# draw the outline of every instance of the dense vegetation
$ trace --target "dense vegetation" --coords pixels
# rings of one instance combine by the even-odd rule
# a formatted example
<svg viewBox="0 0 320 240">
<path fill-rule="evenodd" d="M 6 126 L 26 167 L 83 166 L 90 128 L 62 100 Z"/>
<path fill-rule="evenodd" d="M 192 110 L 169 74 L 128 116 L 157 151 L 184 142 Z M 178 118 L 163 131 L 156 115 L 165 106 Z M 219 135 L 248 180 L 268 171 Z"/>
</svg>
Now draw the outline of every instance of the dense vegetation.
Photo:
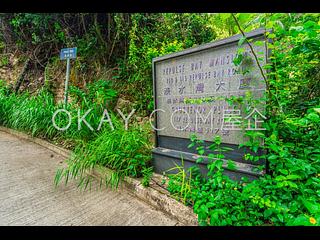
<svg viewBox="0 0 320 240">
<path fill-rule="evenodd" d="M 110 73 L 116 88 L 125 96 L 134 103 L 134 107 L 143 115 L 147 115 L 153 108 L 152 92 L 151 61 L 153 57 L 173 52 L 196 45 L 234 34 L 236 27 L 227 24 L 231 17 L 223 21 L 220 15 L 200 14 L 142 14 L 138 13 L 132 14 L 119 13 L 75 14 L 35 14 L 23 13 L 19 14 L 0 14 L 2 27 L 1 36 L 2 40 L 1 49 L 4 53 L 19 51 L 27 58 L 31 59 L 30 65 L 35 69 L 46 73 L 49 86 L 56 79 L 56 75 L 61 73 L 61 65 L 59 58 L 60 48 L 77 46 L 79 55 L 74 64 L 75 66 L 71 74 L 73 85 L 82 87 L 96 79 L 110 77 Z M 4 64 L 9 63 L 8 56 L 4 54 L 1 61 Z"/>
<path fill-rule="evenodd" d="M 274 30 L 268 36 L 273 42 L 267 45 L 272 51 L 271 63 L 263 67 L 269 70 L 267 77 L 267 131 L 263 133 L 245 133 L 251 139 L 245 146 L 255 151 L 257 144 L 256 138 L 263 138 L 269 164 L 269 173 L 251 182 L 244 179 L 236 182 L 224 175 L 222 165 L 225 150 L 220 145 L 221 139 L 213 136 L 212 148 L 219 153 L 210 157 L 215 160 L 208 164 L 208 175 L 206 179 L 198 175 L 197 165 L 187 173 L 181 167 L 178 174 L 169 175 L 169 189 L 171 193 L 186 204 L 191 205 L 198 216 L 200 225 L 320 225 L 320 82 L 320 19 L 318 14 L 167 14 L 7 14 L 1 15 L 2 32 L 1 39 L 1 66 L 9 64 L 6 53 L 16 51 L 25 56 L 31 56 L 33 69 L 46 72 L 58 65 L 58 52 L 61 47 L 77 45 L 80 56 L 75 63 L 73 87 L 70 91 L 73 101 L 68 107 L 73 119 L 69 129 L 63 132 L 56 130 L 52 125 L 51 119 L 54 111 L 61 107 L 54 102 L 51 85 L 44 83 L 36 96 L 26 92 L 21 93 L 13 91 L 13 87 L 2 83 L 0 94 L 0 124 L 27 132 L 62 144 L 73 149 L 75 153 L 66 169 L 58 170 L 56 179 L 57 183 L 63 178 L 80 177 L 80 185 L 87 185 L 89 181 L 84 172 L 98 164 L 112 168 L 115 172 L 111 179 L 106 179 L 107 184 L 116 185 L 122 176 L 145 177 L 145 186 L 150 175 L 149 161 L 151 144 L 149 140 L 150 131 L 147 125 L 134 123 L 130 127 L 128 132 L 123 129 L 122 119 L 112 110 L 118 96 L 127 96 L 141 116 L 145 116 L 153 109 L 152 94 L 151 58 L 235 34 L 241 30 L 247 31 L 260 27 L 265 27 Z M 110 112 L 115 131 L 110 130 L 110 125 L 106 123 L 101 131 L 92 132 L 86 126 L 77 132 L 77 108 L 81 109 L 82 116 L 89 107 L 93 109 L 87 118 L 96 129 L 100 120 L 91 116 L 101 116 L 106 105 Z M 205 153 L 202 142 L 193 137 L 191 146 L 196 146 L 200 155 Z M 62 126 L 66 124 L 66 118 L 60 116 L 59 120 Z M 239 47 L 247 42 L 242 37 Z M 48 83 L 55 72 L 48 74 Z M 246 156 L 248 161 L 257 160 Z M 188 173 L 192 173 L 191 178 L 187 178 Z"/>
<path fill-rule="evenodd" d="M 193 205 L 195 211 L 198 215 L 200 225 L 319 225 L 320 217 L 319 189 L 320 177 L 319 171 L 320 151 L 320 134 L 319 130 L 320 120 L 320 97 L 319 60 L 320 48 L 319 16 L 298 16 L 275 14 L 271 16 L 259 16 L 260 22 L 266 22 L 266 27 L 273 27 L 274 32 L 268 36 L 274 40 L 269 46 L 273 51 L 272 63 L 264 68 L 273 68 L 268 77 L 268 120 L 265 126 L 268 130 L 266 134 L 247 132 L 251 140 L 245 145 L 253 150 L 257 143 L 256 138 L 263 138 L 265 142 L 264 148 L 268 151 L 267 157 L 269 164 L 270 172 L 257 180 L 249 182 L 244 179 L 238 183 L 223 175 L 222 160 L 226 149 L 220 147 L 221 139 L 215 137 L 211 149 L 215 149 L 218 153 L 211 158 L 220 159 L 208 164 L 208 179 L 203 178 L 198 174 L 197 167 L 189 170 L 194 178 L 187 180 L 185 171 L 181 168 L 179 174 L 170 177 L 169 188 L 173 193 L 187 203 Z M 191 146 L 196 146 L 200 155 L 204 152 L 202 142 L 194 138 Z"/>
<path fill-rule="evenodd" d="M 70 126 L 66 131 L 61 131 L 54 127 L 52 120 L 53 115 L 57 109 L 63 109 L 63 105 L 54 103 L 53 94 L 44 89 L 40 89 L 38 95 L 32 95 L 27 92 L 20 94 L 8 94 L 10 90 L 7 86 L 1 86 L 0 91 L 0 124 L 15 129 L 27 132 L 34 136 L 40 137 L 74 150 L 73 158 L 71 159 L 69 168 L 63 170 L 59 169 L 55 181 L 57 185 L 63 176 L 67 178 L 72 177 L 76 178 L 80 175 L 80 182 L 79 186 L 87 185 L 91 179 L 90 176 L 83 174 L 88 169 L 96 165 L 107 166 L 115 171 L 113 176 L 106 180 L 107 185 L 117 186 L 120 179 L 126 176 L 138 177 L 142 176 L 144 172 L 148 173 L 149 165 L 151 144 L 147 142 L 149 131 L 136 124 L 132 125 L 128 131 L 124 129 L 123 121 L 116 117 L 112 111 L 109 116 L 112 121 L 113 132 L 110 124 L 104 123 L 99 131 L 95 131 L 99 126 L 101 118 L 106 105 L 112 104 L 112 98 L 115 98 L 115 91 L 109 88 L 111 83 L 103 80 L 98 80 L 87 87 L 91 90 L 97 88 L 96 90 L 86 94 L 83 90 L 73 87 L 70 92 L 73 97 L 73 101 L 66 110 L 70 112 Z M 55 122 L 57 126 L 62 128 L 68 125 L 69 120 L 67 114 L 63 113 L 58 113 L 55 118 Z M 92 109 L 88 114 L 85 119 L 94 130 L 93 131 L 83 123 L 78 131 L 78 110 L 80 116 L 84 116 L 87 109 Z"/>
</svg>

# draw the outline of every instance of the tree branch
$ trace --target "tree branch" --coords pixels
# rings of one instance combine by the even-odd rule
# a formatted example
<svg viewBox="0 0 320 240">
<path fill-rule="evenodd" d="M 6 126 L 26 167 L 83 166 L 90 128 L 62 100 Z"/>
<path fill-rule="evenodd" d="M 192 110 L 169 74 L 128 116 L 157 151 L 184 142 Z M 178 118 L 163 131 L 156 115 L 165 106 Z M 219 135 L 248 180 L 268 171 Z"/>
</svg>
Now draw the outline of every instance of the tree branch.
<svg viewBox="0 0 320 240">
<path fill-rule="evenodd" d="M 269 96 L 269 99 L 271 99 L 271 96 L 270 85 L 267 78 L 264 73 L 256 54 L 251 44 L 246 37 L 244 32 L 241 27 L 237 19 L 233 13 L 231 13 L 232 16 L 243 37 L 245 37 L 247 44 L 248 42 L 249 47 L 251 50 L 257 64 L 266 84 L 266 90 Z M 283 110 L 281 105 L 277 96 L 277 94 L 275 94 L 275 97 L 279 107 L 280 110 L 283 114 Z M 266 50 L 267 52 L 267 48 L 265 44 Z"/>
<path fill-rule="evenodd" d="M 265 75 L 263 71 L 262 66 L 261 66 L 257 56 L 251 44 L 246 37 L 246 36 L 239 23 L 237 19 L 233 13 L 231 14 L 233 18 L 234 19 L 236 24 L 242 35 L 245 39 L 248 44 L 249 47 L 254 57 L 260 71 L 261 75 L 262 75 L 264 80 L 266 84 L 267 91 L 269 92 L 269 83 L 266 76 Z"/>
</svg>

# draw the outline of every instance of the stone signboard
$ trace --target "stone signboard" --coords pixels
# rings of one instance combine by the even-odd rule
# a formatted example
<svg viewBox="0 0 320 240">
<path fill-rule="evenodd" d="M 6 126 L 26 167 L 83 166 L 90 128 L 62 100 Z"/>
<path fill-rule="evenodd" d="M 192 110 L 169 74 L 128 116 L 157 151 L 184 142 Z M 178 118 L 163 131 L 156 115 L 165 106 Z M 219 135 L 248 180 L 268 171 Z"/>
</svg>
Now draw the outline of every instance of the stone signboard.
<svg viewBox="0 0 320 240">
<path fill-rule="evenodd" d="M 223 144 L 235 149 L 226 155 L 235 162 L 241 171 L 250 175 L 257 175 L 258 173 L 253 171 L 254 165 L 260 165 L 265 163 L 260 161 L 254 164 L 248 164 L 243 160 L 242 151 L 238 149 L 238 145 L 248 140 L 244 136 L 244 127 L 248 123 L 246 130 L 263 130 L 261 124 L 265 118 L 264 113 L 266 84 L 259 68 L 265 65 L 268 58 L 268 53 L 265 43 L 265 29 L 259 29 L 245 34 L 248 40 L 249 39 L 260 64 L 259 67 L 247 43 L 238 47 L 238 43 L 242 36 L 238 35 L 232 37 L 153 59 L 153 68 L 155 111 L 156 147 L 153 151 L 153 159 L 156 172 L 163 172 L 180 162 L 183 157 L 188 166 L 192 165 L 197 157 L 195 150 L 187 148 L 190 143 L 190 136 L 194 134 L 208 145 L 215 135 L 221 135 Z M 242 106 L 230 103 L 231 99 L 239 99 L 249 95 L 253 101 L 255 105 L 242 104 Z M 243 60 L 241 64 L 236 66 L 233 60 L 238 57 L 239 48 L 241 48 L 247 62 Z M 261 119 L 257 120 L 257 113 Z M 254 116 L 254 119 L 249 119 Z"/>
</svg>

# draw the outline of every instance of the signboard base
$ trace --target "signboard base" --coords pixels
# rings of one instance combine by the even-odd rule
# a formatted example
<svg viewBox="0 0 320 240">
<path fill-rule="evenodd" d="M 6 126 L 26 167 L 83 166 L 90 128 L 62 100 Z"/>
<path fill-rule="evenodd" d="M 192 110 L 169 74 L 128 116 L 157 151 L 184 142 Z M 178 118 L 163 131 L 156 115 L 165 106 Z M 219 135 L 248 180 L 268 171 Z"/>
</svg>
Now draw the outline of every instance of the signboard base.
<svg viewBox="0 0 320 240">
<path fill-rule="evenodd" d="M 190 167 L 194 166 L 198 166 L 202 175 L 205 177 L 208 171 L 207 167 L 208 161 L 208 157 L 203 156 L 204 160 L 202 163 L 196 163 L 196 159 L 201 156 L 196 154 L 169 149 L 165 148 L 157 147 L 152 150 L 152 164 L 156 173 L 167 175 L 168 174 L 177 173 L 179 170 L 168 170 L 178 166 L 182 166 L 186 172 Z M 259 172 L 256 165 L 246 163 L 242 163 L 236 162 L 236 170 L 232 170 L 228 169 L 226 160 L 224 160 L 223 169 L 224 167 L 224 174 L 228 176 L 234 180 L 241 180 L 242 177 L 246 177 L 248 180 L 252 180 L 256 179 L 264 174 L 264 172 Z"/>
</svg>

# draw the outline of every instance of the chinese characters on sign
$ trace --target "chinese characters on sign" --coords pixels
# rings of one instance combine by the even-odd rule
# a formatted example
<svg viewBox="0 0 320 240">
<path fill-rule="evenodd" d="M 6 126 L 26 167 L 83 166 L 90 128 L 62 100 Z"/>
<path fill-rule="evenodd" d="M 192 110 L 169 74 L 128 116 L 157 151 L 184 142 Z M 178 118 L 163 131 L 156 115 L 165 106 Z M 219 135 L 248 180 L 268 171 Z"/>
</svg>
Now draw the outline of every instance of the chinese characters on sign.
<svg viewBox="0 0 320 240">
<path fill-rule="evenodd" d="M 60 54 L 60 60 L 71 59 L 75 59 L 77 54 L 77 49 L 76 47 L 74 48 L 67 48 L 61 49 Z"/>
<path fill-rule="evenodd" d="M 233 62 L 236 56 L 238 45 L 235 44 L 227 46 L 220 46 L 217 48 L 211 48 L 190 54 L 169 58 L 155 63 L 155 77 L 157 108 L 164 110 L 157 113 L 157 121 L 158 129 L 164 129 L 158 132 L 159 135 L 176 137 L 189 139 L 191 133 L 196 133 L 200 139 L 211 141 L 214 134 L 221 135 L 224 143 L 237 144 L 243 143 L 243 133 L 239 130 L 265 130 L 262 125 L 263 121 L 265 120 L 264 111 L 265 102 L 262 100 L 253 106 L 242 106 L 245 108 L 251 107 L 251 111 L 248 113 L 241 108 L 237 109 L 226 101 L 225 98 L 238 97 L 244 97 L 249 90 L 253 100 L 263 99 L 266 87 L 262 76 L 257 66 L 252 66 L 252 71 L 244 75 L 240 73 L 239 68 L 244 66 L 235 66 Z M 215 98 L 220 97 L 219 99 L 211 102 L 193 103 L 187 103 L 185 100 L 207 98 L 211 97 Z M 266 52 L 263 46 L 254 46 L 255 51 L 260 52 Z M 250 49 L 247 45 L 245 48 L 245 54 L 252 56 Z M 264 58 L 260 63 L 264 65 L 266 60 Z M 250 64 L 256 65 L 254 61 Z"/>
</svg>

